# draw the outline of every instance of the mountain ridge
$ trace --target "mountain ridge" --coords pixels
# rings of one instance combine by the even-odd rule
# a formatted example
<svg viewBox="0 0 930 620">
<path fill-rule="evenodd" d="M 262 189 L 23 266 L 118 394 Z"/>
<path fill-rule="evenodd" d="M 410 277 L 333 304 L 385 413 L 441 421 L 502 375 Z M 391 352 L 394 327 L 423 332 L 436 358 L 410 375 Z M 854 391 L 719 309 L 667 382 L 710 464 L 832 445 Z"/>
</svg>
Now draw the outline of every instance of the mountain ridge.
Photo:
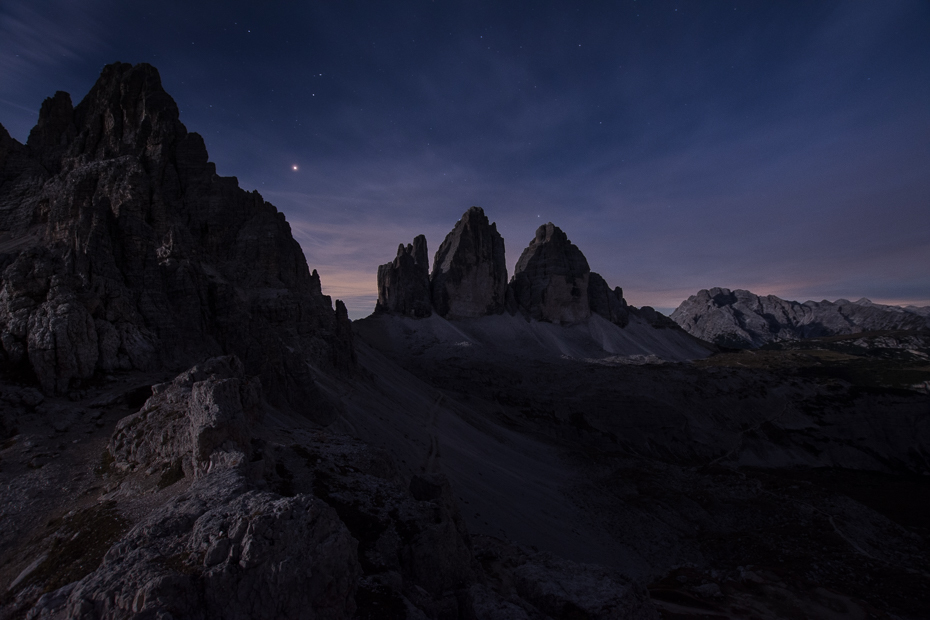
<svg viewBox="0 0 930 620">
<path fill-rule="evenodd" d="M 761 296 L 742 289 L 715 288 L 701 290 L 681 303 L 669 317 L 695 337 L 723 346 L 738 348 L 756 348 L 772 342 L 851 334 L 867 331 L 890 330 L 921 330 L 930 328 L 930 308 L 908 308 L 875 304 L 864 297 L 854 302 L 844 299 L 834 301 L 787 301 L 773 295 Z"/>
<path fill-rule="evenodd" d="M 0 364 L 35 376 L 45 392 L 65 392 L 79 388 L 95 374 L 120 369 L 183 368 L 211 355 L 239 354 L 251 373 L 260 374 L 272 400 L 291 395 L 287 404 L 325 421 L 334 414 L 315 386 L 312 367 L 352 366 L 351 332 L 343 305 L 322 294 L 318 273 L 310 271 L 283 215 L 257 193 L 241 190 L 235 177 L 218 177 L 200 135 L 188 131 L 180 121 L 176 103 L 164 90 L 154 66 L 119 64 L 105 66 L 98 81 L 75 108 L 68 94 L 60 92 L 43 102 L 39 120 L 24 146 L 0 131 L 0 324 Z M 300 343 L 300 354 L 292 347 L 266 348 L 272 342 Z"/>
<path fill-rule="evenodd" d="M 633 316 L 657 329 L 679 329 L 676 323 L 650 307 L 636 308 L 627 304 L 620 287 L 610 288 L 603 277 L 591 270 L 581 250 L 570 241 L 565 233 L 551 222 L 541 225 L 517 262 L 513 276 L 507 281 L 504 240 L 481 208 L 474 206 L 469 208 L 457 222 L 436 253 L 430 274 L 426 237 L 418 235 L 412 244 L 399 246 L 396 259 L 378 267 L 378 299 L 374 314 L 390 314 L 422 319 L 435 313 L 451 321 L 501 315 L 520 316 L 526 320 L 569 326 L 587 322 L 595 314 L 621 329 L 626 328 Z"/>
</svg>

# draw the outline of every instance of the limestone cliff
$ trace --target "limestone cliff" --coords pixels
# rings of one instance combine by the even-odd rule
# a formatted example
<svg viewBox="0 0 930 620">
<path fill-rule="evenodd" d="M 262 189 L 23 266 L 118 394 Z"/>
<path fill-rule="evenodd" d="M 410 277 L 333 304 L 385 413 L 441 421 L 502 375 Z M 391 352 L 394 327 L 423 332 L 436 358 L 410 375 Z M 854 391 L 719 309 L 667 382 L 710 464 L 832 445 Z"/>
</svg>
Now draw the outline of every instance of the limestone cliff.
<svg viewBox="0 0 930 620">
<path fill-rule="evenodd" d="M 419 318 L 430 316 L 432 312 L 431 307 L 429 269 L 426 238 L 422 234 L 414 239 L 413 244 L 399 246 L 397 255 L 393 262 L 379 266 L 377 275 L 378 297 L 376 312 L 387 312 Z"/>
<path fill-rule="evenodd" d="M 495 224 L 490 222 L 481 207 L 471 207 L 456 224 L 452 231 L 448 234 L 435 255 L 431 277 L 431 290 L 433 307 L 439 315 L 451 318 L 477 317 L 504 312 L 507 289 L 507 271 L 504 253 L 504 240 L 498 232 Z"/>
<path fill-rule="evenodd" d="M 594 312 L 622 328 L 628 324 L 631 312 L 657 327 L 668 326 L 647 310 L 645 315 L 628 306 L 619 287 L 611 289 L 601 275 L 591 272 L 584 256 L 559 228 L 550 223 L 540 228 L 518 263 L 513 279 L 507 284 L 507 278 L 503 239 L 480 207 L 472 207 L 460 219 L 439 248 L 434 261 L 432 275 L 428 274 L 426 238 L 420 234 L 411 245 L 400 245 L 395 260 L 378 267 L 378 300 L 375 312 L 419 318 L 430 316 L 433 311 L 446 318 L 472 318 L 507 312 L 542 321 L 571 324 L 585 321 Z"/>
<path fill-rule="evenodd" d="M 589 307 L 592 313 L 598 314 L 621 327 L 625 327 L 629 322 L 629 308 L 623 297 L 623 293 L 620 287 L 610 288 L 602 276 L 594 272 L 590 272 L 587 291 Z"/>
<path fill-rule="evenodd" d="M 514 275 L 510 285 L 517 305 L 529 318 L 557 323 L 576 323 L 586 320 L 591 314 L 588 293 L 590 269 L 586 259 L 579 249 L 569 241 L 565 233 L 550 222 L 538 228 L 535 236 L 517 262 Z"/>
<path fill-rule="evenodd" d="M 336 315 L 315 271 L 311 273 L 283 215 L 257 193 L 241 190 L 235 177 L 218 177 L 201 137 L 181 124 L 177 105 L 162 87 L 158 72 L 151 65 L 109 64 L 86 97 L 74 108 L 69 95 L 60 91 L 46 101 L 25 146 L 0 129 L 0 363 L 8 370 L 34 376 L 46 392 L 66 392 L 96 374 L 119 370 L 186 367 L 210 355 L 237 354 L 250 374 L 259 375 L 269 397 L 278 404 L 290 404 L 324 423 L 334 416 L 314 385 L 313 371 L 351 358 L 351 337 L 338 336 Z"/>
</svg>

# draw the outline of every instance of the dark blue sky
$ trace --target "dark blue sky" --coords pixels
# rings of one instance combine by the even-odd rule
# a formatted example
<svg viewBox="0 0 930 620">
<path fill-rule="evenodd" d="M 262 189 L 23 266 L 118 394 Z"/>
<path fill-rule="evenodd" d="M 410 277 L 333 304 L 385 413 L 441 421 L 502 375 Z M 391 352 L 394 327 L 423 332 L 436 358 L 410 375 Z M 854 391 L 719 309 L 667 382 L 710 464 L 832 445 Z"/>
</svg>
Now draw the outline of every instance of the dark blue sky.
<svg viewBox="0 0 930 620">
<path fill-rule="evenodd" d="M 481 205 L 505 237 L 510 270 L 540 224 L 551 221 L 563 228 L 610 284 L 622 286 L 630 303 L 670 308 L 702 287 L 723 286 L 802 300 L 869 297 L 878 302 L 930 304 L 930 1 L 877 2 L 644 2 L 581 3 L 317 2 L 150 2 L 5 0 L 0 6 L 0 123 L 23 142 L 45 97 L 66 89 L 77 104 L 109 61 L 155 64 L 188 129 L 202 134 L 220 174 L 236 177 L 286 213 L 312 267 L 320 271 L 325 291 L 346 300 L 353 317 L 364 316 L 374 307 L 376 266 L 393 258 L 397 245 L 425 232 L 431 253 L 469 205 Z"/>
</svg>

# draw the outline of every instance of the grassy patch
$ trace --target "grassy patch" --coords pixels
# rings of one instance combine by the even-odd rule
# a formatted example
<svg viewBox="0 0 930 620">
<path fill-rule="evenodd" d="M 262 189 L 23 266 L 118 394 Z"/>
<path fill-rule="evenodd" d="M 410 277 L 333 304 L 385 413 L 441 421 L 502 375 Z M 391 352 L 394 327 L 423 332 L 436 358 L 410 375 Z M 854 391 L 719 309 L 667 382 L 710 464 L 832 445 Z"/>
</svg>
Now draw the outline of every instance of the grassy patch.
<svg viewBox="0 0 930 620">
<path fill-rule="evenodd" d="M 117 513 L 115 502 L 107 502 L 81 510 L 70 516 L 62 519 L 61 526 L 54 536 L 46 558 L 20 585 L 38 585 L 46 592 L 50 592 L 84 577 L 95 570 L 100 564 L 106 552 L 111 546 L 129 527 L 129 522 Z"/>
</svg>

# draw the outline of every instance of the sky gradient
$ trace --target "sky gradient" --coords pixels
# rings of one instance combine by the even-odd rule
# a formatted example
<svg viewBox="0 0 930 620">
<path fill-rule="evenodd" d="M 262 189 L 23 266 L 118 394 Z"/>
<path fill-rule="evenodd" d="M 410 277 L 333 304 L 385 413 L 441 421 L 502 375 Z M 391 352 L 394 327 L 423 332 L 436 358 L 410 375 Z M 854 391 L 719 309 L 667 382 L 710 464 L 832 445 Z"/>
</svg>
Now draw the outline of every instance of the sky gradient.
<svg viewBox="0 0 930 620">
<path fill-rule="evenodd" d="M 202 134 L 218 172 L 256 190 L 285 213 L 311 267 L 320 271 L 324 292 L 345 300 L 354 319 L 374 310 L 377 265 L 393 259 L 398 245 L 426 233 L 431 255 L 467 207 L 481 205 L 505 238 L 509 272 L 539 225 L 551 221 L 562 228 L 612 286 L 621 286 L 629 303 L 670 309 L 699 289 L 722 286 L 799 300 L 867 297 L 877 302 L 930 306 L 930 3 L 922 0 L 879 2 L 654 2 L 572 3 L 320 2 L 312 3 L 48 1 L 0 3 L 0 125 L 24 142 L 44 98 L 65 89 L 77 104 L 108 62 L 148 62 L 156 66 L 188 129 Z"/>
</svg>

